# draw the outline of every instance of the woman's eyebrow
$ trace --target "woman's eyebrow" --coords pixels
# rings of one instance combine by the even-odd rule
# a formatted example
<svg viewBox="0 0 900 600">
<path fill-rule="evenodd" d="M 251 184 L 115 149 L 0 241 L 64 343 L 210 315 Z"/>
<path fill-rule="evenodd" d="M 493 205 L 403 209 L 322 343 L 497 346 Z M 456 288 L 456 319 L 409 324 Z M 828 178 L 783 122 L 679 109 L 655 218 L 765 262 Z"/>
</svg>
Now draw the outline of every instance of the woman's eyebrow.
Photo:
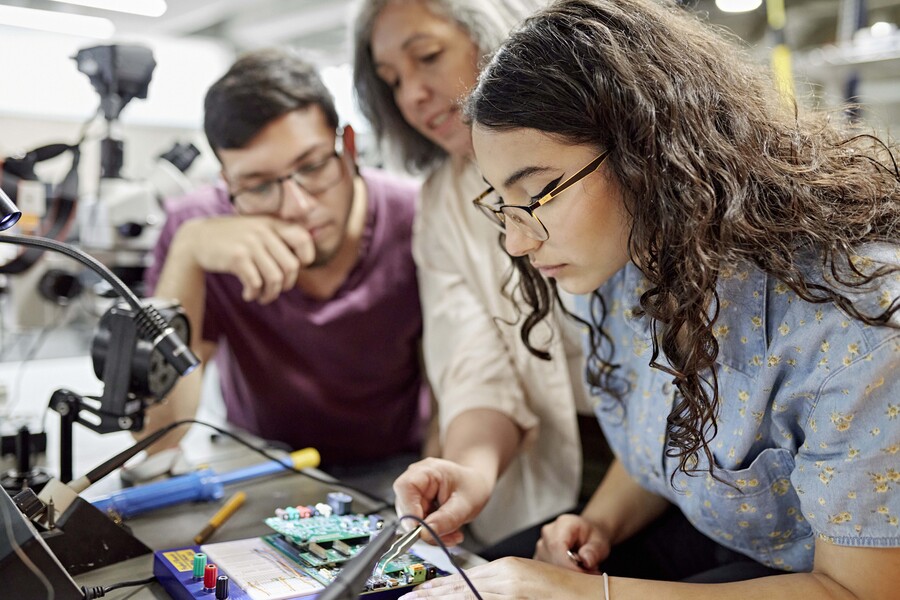
<svg viewBox="0 0 900 600">
<path fill-rule="evenodd" d="M 550 171 L 551 167 L 527 166 L 519 169 L 509 176 L 504 182 L 503 187 L 508 188 L 524 178 L 535 174 Z"/>
</svg>

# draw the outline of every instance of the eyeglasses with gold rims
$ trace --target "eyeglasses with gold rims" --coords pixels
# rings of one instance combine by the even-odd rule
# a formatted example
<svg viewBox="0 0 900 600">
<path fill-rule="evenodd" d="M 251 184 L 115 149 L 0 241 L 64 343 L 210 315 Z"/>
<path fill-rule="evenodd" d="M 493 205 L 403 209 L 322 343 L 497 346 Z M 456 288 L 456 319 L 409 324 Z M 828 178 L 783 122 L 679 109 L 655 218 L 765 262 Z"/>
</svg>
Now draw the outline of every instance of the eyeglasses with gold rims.
<svg viewBox="0 0 900 600">
<path fill-rule="evenodd" d="M 481 210 L 498 229 L 505 232 L 508 223 L 520 233 L 531 239 L 543 242 L 549 238 L 549 234 L 546 228 L 536 215 L 535 210 L 545 204 L 573 185 L 598 169 L 609 155 L 610 151 L 606 150 L 573 175 L 528 205 L 510 205 L 502 204 L 500 200 L 492 202 L 491 197 L 497 197 L 493 185 L 473 200 L 473 204 Z"/>
<path fill-rule="evenodd" d="M 337 130 L 334 148 L 324 153 L 320 152 L 290 172 L 282 176 L 266 180 L 258 184 L 231 192 L 231 199 L 238 213 L 245 215 L 272 215 L 280 212 L 284 201 L 284 183 L 290 180 L 314 197 L 321 194 L 338 184 L 344 176 L 344 169 L 341 159 L 343 152 L 343 130 Z"/>
</svg>

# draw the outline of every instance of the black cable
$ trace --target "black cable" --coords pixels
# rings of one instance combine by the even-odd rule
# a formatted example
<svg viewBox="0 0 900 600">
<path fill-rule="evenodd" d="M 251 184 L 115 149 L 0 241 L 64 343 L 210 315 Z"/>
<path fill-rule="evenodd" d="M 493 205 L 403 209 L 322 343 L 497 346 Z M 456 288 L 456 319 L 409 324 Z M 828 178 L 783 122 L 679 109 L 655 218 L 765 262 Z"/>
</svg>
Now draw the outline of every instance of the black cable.
<svg viewBox="0 0 900 600">
<path fill-rule="evenodd" d="M 474 585 L 465 572 L 457 563 L 453 555 L 435 532 L 422 518 L 412 515 L 403 515 L 398 518 L 398 522 L 404 519 L 410 519 L 415 521 L 425 528 L 447 556 L 451 564 L 463 579 L 470 589 L 477 600 L 483 600 Z"/>
<path fill-rule="evenodd" d="M 142 585 L 146 585 L 156 580 L 156 576 L 152 576 L 142 580 L 138 580 L 122 582 L 106 587 L 105 590 L 107 593 L 114 590 L 126 587 L 132 587 Z"/>
<path fill-rule="evenodd" d="M 364 496 L 378 504 L 370 512 L 377 512 L 393 505 L 385 499 L 373 493 L 353 485 L 331 480 L 313 475 L 283 462 L 283 458 L 280 458 L 262 449 L 243 439 L 238 435 L 230 431 L 225 430 L 206 422 L 192 419 L 179 422 L 183 423 L 187 422 L 199 424 L 213 429 L 221 434 L 231 438 L 269 460 L 278 462 L 285 469 L 304 476 L 318 482 L 331 486 L 337 486 Z"/>
<path fill-rule="evenodd" d="M 219 433 L 232 439 L 269 460 L 278 462 L 284 469 L 304 476 L 321 483 L 350 491 L 368 498 L 377 504 L 371 512 L 378 512 L 393 505 L 387 500 L 373 493 L 353 485 L 330 480 L 316 476 L 296 468 L 290 464 L 285 464 L 284 459 L 256 446 L 234 433 L 207 422 L 194 419 L 185 419 L 174 422 L 155 431 L 125 451 L 120 453 L 94 469 L 83 478 L 92 483 L 98 480 L 117 468 L 130 458 L 156 441 L 175 428 L 185 424 L 199 424 L 212 429 Z"/>
<path fill-rule="evenodd" d="M 127 581 L 121 582 L 108 586 L 98 586 L 92 587 L 82 586 L 83 600 L 92 600 L 103 597 L 108 593 L 115 590 L 127 587 L 143 586 L 151 583 L 156 580 L 155 575 L 142 580 Z"/>
</svg>

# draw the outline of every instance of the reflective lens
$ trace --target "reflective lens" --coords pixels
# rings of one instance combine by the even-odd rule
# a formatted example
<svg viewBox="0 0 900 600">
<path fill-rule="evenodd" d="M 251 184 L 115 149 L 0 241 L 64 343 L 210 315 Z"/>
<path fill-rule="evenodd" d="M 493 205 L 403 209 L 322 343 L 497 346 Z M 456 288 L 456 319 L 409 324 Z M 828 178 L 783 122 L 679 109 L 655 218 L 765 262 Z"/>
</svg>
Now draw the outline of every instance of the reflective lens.
<svg viewBox="0 0 900 600">
<path fill-rule="evenodd" d="M 545 241 L 548 237 L 548 233 L 540 221 L 532 214 L 527 211 L 524 207 L 505 205 L 501 207 L 502 213 L 510 227 L 514 227 L 518 232 L 532 239 L 539 241 Z"/>
<path fill-rule="evenodd" d="M 526 207 L 502 204 L 496 193 L 491 191 L 474 203 L 490 220 L 498 229 L 505 232 L 507 226 L 514 228 L 519 233 L 537 241 L 544 241 L 549 238 L 547 232 L 541 223 Z"/>
<path fill-rule="evenodd" d="M 290 179 L 309 194 L 314 196 L 323 193 L 338 183 L 343 175 L 342 163 L 338 154 L 334 153 L 316 162 L 301 166 L 295 171 L 285 176 L 265 182 L 257 186 L 241 192 L 234 197 L 235 205 L 239 212 L 248 215 L 258 215 L 273 214 L 280 211 L 284 198 L 285 183 Z"/>
</svg>

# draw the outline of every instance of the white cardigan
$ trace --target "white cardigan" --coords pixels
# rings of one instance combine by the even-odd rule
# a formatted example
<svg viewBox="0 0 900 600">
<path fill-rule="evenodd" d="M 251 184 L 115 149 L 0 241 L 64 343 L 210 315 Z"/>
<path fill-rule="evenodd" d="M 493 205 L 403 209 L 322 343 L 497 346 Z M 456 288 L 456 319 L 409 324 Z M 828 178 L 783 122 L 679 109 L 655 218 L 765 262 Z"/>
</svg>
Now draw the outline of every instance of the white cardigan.
<svg viewBox="0 0 900 600">
<path fill-rule="evenodd" d="M 456 158 L 448 160 L 429 176 L 422 189 L 420 206 L 414 227 L 413 252 L 417 266 L 424 321 L 424 353 L 427 373 L 438 402 L 442 439 L 448 425 L 459 413 L 478 408 L 490 408 L 507 414 L 528 434 L 522 450 L 503 474 L 488 505 L 471 527 L 480 542 L 491 544 L 512 533 L 574 506 L 579 491 L 582 459 L 575 411 L 590 412 L 583 380 L 583 354 L 577 324 L 557 313 L 546 318 L 532 336 L 538 346 L 549 350 L 554 360 L 546 361 L 534 357 L 522 343 L 513 304 L 501 294 L 501 286 L 513 265 L 499 244 L 499 233 L 470 201 L 487 187 L 473 162 Z"/>
</svg>

